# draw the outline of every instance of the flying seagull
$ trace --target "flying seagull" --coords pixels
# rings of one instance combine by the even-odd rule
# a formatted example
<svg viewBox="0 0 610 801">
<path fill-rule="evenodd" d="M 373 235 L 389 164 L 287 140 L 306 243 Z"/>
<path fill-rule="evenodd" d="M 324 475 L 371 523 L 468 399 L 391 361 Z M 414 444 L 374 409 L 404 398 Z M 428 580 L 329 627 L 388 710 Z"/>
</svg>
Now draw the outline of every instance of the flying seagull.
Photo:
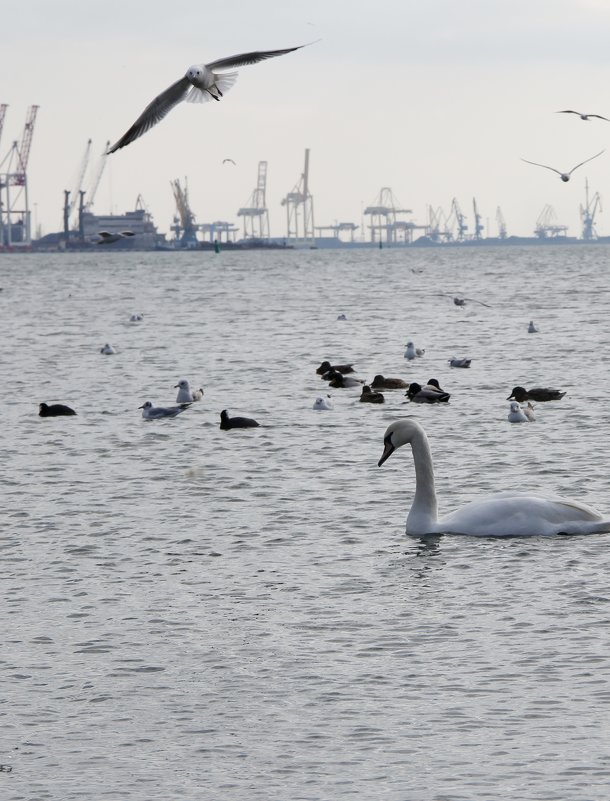
<svg viewBox="0 0 610 801">
<path fill-rule="evenodd" d="M 233 159 L 229 158 L 225 158 L 222 162 L 223 164 L 228 163 L 232 163 L 230 164 L 236 165 L 236 163 Z"/>
<path fill-rule="evenodd" d="M 268 51 L 260 51 L 241 54 L 221 59 L 205 64 L 200 64 L 189 67 L 186 74 L 155 98 L 147 107 L 127 132 L 106 152 L 110 154 L 134 141 L 163 119 L 171 109 L 183 100 L 196 103 L 207 102 L 212 99 L 219 101 L 237 80 L 237 72 L 218 72 L 216 71 L 258 63 L 263 60 L 290 53 L 307 45 L 292 48 Z"/>
<path fill-rule="evenodd" d="M 562 181 L 568 182 L 572 173 L 579 167 L 603 154 L 605 151 L 604 149 L 597 154 L 589 158 L 573 167 L 569 172 L 563 173 L 556 169 L 552 167 L 545 165 L 529 161 L 525 159 L 520 159 L 529 164 L 546 168 L 551 170 L 559 174 Z"/>
<path fill-rule="evenodd" d="M 135 236 L 135 233 L 131 231 L 127 231 L 112 233 L 105 231 L 101 231 L 97 234 L 100 238 L 95 244 L 111 244 L 125 238 L 129 238 Z"/>
<path fill-rule="evenodd" d="M 575 114 L 579 116 L 581 120 L 587 121 L 591 118 L 595 118 L 603 120 L 610 122 L 610 119 L 607 118 L 601 115 L 595 114 L 585 114 L 578 111 L 572 110 L 561 110 L 555 113 L 566 113 Z"/>
</svg>

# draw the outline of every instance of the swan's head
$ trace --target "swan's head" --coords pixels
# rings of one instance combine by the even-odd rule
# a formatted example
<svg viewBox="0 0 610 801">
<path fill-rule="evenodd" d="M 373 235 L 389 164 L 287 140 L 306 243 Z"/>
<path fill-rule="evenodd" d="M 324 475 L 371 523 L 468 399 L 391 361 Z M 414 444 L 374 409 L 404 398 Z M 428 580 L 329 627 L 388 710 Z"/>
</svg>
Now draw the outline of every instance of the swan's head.
<svg viewBox="0 0 610 801">
<path fill-rule="evenodd" d="M 200 80 L 203 76 L 203 69 L 199 65 L 195 65 L 190 67 L 187 71 L 186 76 L 189 81 L 195 81 Z"/>
<path fill-rule="evenodd" d="M 384 436 L 384 451 L 378 463 L 378 467 L 382 465 L 396 449 L 408 443 L 412 442 L 413 438 L 419 434 L 424 434 L 423 430 L 419 424 L 413 419 L 406 419 L 393 422 L 387 429 Z"/>
</svg>

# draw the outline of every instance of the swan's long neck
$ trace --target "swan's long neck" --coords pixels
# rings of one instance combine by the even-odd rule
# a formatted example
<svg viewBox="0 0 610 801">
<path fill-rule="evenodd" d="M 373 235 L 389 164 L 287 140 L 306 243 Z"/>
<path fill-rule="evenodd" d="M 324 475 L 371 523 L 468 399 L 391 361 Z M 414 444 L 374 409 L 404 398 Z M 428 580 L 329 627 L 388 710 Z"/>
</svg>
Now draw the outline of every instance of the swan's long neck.
<svg viewBox="0 0 610 801">
<path fill-rule="evenodd" d="M 415 468 L 416 482 L 415 496 L 407 518 L 407 533 L 421 534 L 432 533 L 437 521 L 437 503 L 434 480 L 433 464 L 428 440 L 425 433 L 421 431 L 416 433 L 411 442 Z"/>
</svg>

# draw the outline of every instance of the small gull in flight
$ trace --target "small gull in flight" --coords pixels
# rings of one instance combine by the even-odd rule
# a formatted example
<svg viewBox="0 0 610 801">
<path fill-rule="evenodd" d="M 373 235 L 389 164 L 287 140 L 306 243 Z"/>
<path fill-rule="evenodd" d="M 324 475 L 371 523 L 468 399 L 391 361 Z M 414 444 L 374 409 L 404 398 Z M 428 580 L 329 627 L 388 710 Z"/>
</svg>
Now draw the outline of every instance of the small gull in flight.
<svg viewBox="0 0 610 801">
<path fill-rule="evenodd" d="M 125 238 L 129 238 L 135 236 L 134 232 L 130 231 L 126 231 L 114 233 L 111 233 L 106 231 L 102 231 L 97 234 L 99 238 L 96 243 L 100 245 L 108 244 L 112 244 L 120 240 Z"/>
<path fill-rule="evenodd" d="M 555 113 L 566 113 L 575 114 L 579 116 L 581 120 L 587 121 L 591 118 L 595 118 L 610 122 L 610 119 L 607 118 L 601 115 L 595 114 L 588 114 L 582 113 L 578 111 L 572 110 L 561 110 Z"/>
<path fill-rule="evenodd" d="M 597 154 L 581 162 L 574 167 L 568 172 L 563 173 L 560 171 L 552 167 L 538 163 L 532 162 L 525 159 L 520 159 L 529 164 L 542 167 L 553 171 L 560 175 L 561 181 L 568 182 L 572 173 L 579 167 L 603 154 L 605 151 L 604 149 Z"/>
<path fill-rule="evenodd" d="M 136 140 L 164 118 L 173 107 L 183 100 L 188 102 L 203 103 L 212 99 L 219 101 L 237 80 L 237 72 L 217 72 L 217 71 L 254 64 L 266 59 L 290 53 L 307 45 L 303 45 L 285 49 L 244 53 L 217 60 L 206 64 L 199 64 L 189 67 L 185 75 L 152 100 L 135 122 L 119 140 L 106 151 L 108 155 Z"/>
</svg>

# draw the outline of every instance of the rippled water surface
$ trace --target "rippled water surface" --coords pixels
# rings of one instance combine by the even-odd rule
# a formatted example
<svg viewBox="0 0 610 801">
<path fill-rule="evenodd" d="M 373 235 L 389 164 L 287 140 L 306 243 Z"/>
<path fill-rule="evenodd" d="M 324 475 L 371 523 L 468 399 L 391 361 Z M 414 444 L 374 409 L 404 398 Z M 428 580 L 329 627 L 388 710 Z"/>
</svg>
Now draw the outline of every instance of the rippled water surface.
<svg viewBox="0 0 610 801">
<path fill-rule="evenodd" d="M 9 801 L 175 801 L 343 801 L 347 799 L 401 801 L 588 801 L 607 798 L 610 781 L 609 536 L 495 539 L 444 537 L 425 542 L 404 536 L 405 518 L 415 489 L 412 459 L 406 447 L 378 469 L 386 425 L 404 415 L 414 415 L 429 432 L 441 513 L 493 490 L 533 490 L 578 498 L 609 514 L 610 250 L 604 246 L 411 250 L 256 252 L 0 256 L 1 409 L 2 637 L 0 681 L 0 797 Z M 324 358 L 354 361 L 362 379 L 381 373 L 423 383 L 434 375 L 452 396 L 447 407 L 408 405 L 401 391 L 387 392 L 384 407 L 358 403 L 358 390 L 333 390 L 334 411 L 314 412 L 312 402 L 327 389 L 314 370 Z M 507 396 L 515 384 L 558 386 L 568 393 L 559 403 L 538 404 L 535 424 L 509 425 Z M 144 421 L 138 408 L 145 400 L 172 405 L 181 376 L 206 389 L 204 399 L 173 420 Z M 223 409 L 259 420 L 259 429 L 219 431 L 219 412 Z M 79 412 L 75 418 L 38 418 L 39 401 L 68 403 Z M 409 338 L 427 352 L 413 364 L 402 357 Z M 470 370 L 450 369 L 451 356 L 471 356 Z M 454 294 L 487 302 L 456 308 Z M 114 357 L 98 353 L 105 341 L 117 348 Z M 145 315 L 139 325 L 128 321 L 134 311 Z M 526 333 L 531 318 L 541 333 Z"/>
</svg>

